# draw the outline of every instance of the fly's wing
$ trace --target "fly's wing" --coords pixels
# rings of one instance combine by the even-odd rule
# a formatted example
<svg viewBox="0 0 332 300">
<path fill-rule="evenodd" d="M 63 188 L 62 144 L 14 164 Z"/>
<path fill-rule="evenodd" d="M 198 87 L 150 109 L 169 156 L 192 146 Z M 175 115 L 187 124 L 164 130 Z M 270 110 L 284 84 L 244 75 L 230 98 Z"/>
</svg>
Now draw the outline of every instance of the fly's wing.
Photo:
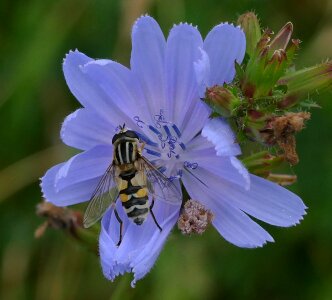
<svg viewBox="0 0 332 300">
<path fill-rule="evenodd" d="M 90 200 L 87 208 L 84 215 L 83 224 L 86 229 L 91 226 L 95 223 L 101 218 L 112 203 L 115 202 L 119 194 L 117 187 L 115 182 L 114 175 L 115 170 L 113 164 L 108 168 L 103 176 L 99 182 Z"/>
<path fill-rule="evenodd" d="M 144 157 L 139 158 L 139 164 L 145 173 L 147 177 L 147 187 L 150 193 L 154 195 L 159 199 L 172 204 L 176 204 L 181 203 L 182 199 L 182 194 L 178 187 L 171 181 L 162 173 L 148 160 Z"/>
</svg>

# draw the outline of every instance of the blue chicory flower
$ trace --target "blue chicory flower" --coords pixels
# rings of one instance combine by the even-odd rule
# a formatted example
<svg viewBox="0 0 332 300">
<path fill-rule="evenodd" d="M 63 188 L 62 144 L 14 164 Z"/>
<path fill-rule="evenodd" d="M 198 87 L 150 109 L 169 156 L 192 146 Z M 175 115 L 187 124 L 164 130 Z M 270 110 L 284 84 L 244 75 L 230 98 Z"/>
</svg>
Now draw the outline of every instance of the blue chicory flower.
<svg viewBox="0 0 332 300">
<path fill-rule="evenodd" d="M 45 198 L 58 206 L 65 206 L 89 200 L 101 177 L 112 161 L 112 138 L 120 124 L 125 123 L 127 127 L 137 132 L 146 144 L 144 156 L 161 167 L 168 177 L 172 177 L 177 184 L 179 177 L 191 198 L 199 201 L 214 214 L 213 225 L 226 240 L 235 245 L 248 248 L 259 247 L 274 239 L 263 228 L 251 219 L 248 215 L 273 225 L 285 227 L 297 224 L 305 213 L 305 206 L 298 196 L 274 183 L 248 173 L 236 156 L 241 153 L 233 132 L 223 119 L 209 119 L 210 110 L 200 99 L 206 87 L 231 82 L 235 74 L 234 61 L 241 62 L 245 52 L 245 37 L 241 28 L 225 23 L 214 27 L 203 41 L 198 29 L 188 24 L 174 25 L 166 41 L 157 22 L 149 16 L 143 16 L 136 21 L 132 33 L 132 51 L 129 69 L 111 60 L 94 60 L 77 51 L 71 52 L 66 56 L 63 66 L 66 81 L 71 91 L 83 106 L 65 119 L 61 132 L 61 139 L 68 145 L 83 151 L 67 161 L 51 168 L 42 179 L 41 187 Z M 124 236 L 120 247 L 116 246 L 119 236 L 119 225 L 112 208 L 103 216 L 99 245 L 103 273 L 110 280 L 126 272 L 134 272 L 133 284 L 147 274 L 156 260 L 168 235 L 178 219 L 181 204 L 172 204 L 157 200 L 153 211 L 162 229 L 161 233 L 150 216 L 143 225 L 138 226 L 129 221 L 121 207 L 121 203 L 117 201 L 117 209 L 124 224 Z"/>
</svg>

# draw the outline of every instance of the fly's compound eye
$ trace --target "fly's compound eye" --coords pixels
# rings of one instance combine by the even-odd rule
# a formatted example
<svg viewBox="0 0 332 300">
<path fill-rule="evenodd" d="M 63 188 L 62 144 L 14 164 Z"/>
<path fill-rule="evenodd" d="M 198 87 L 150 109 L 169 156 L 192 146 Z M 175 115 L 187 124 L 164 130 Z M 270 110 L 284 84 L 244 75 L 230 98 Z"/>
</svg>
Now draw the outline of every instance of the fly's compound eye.
<svg viewBox="0 0 332 300">
<path fill-rule="evenodd" d="M 134 138 L 139 139 L 139 138 L 135 131 L 129 130 L 125 132 L 125 136 L 130 138 Z"/>
<path fill-rule="evenodd" d="M 118 138 L 119 140 L 120 134 L 115 134 L 112 139 L 112 143 L 113 145 Z"/>
</svg>

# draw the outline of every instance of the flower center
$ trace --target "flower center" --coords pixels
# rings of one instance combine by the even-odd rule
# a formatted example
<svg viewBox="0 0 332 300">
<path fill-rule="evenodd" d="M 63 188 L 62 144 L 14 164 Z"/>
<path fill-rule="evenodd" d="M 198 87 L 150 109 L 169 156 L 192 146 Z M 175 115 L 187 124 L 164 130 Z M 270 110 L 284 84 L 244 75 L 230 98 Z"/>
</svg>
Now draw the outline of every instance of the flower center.
<svg viewBox="0 0 332 300">
<path fill-rule="evenodd" d="M 174 123 L 166 119 L 163 109 L 160 109 L 159 113 L 154 116 L 152 124 L 147 123 L 138 116 L 134 116 L 133 119 L 140 130 L 136 131 L 142 141 L 145 142 L 144 152 L 149 155 L 149 158 L 157 163 L 161 161 L 161 165 L 164 165 L 159 169 L 163 172 L 167 171 L 168 175 L 172 175 L 177 177 L 181 176 L 181 171 L 183 167 L 194 169 L 197 168 L 197 163 L 185 162 L 181 161 L 181 155 L 186 149 L 186 145 L 181 139 L 182 133 L 178 126 Z"/>
<path fill-rule="evenodd" d="M 180 157 L 180 155 L 186 148 L 185 144 L 181 141 L 181 132 L 177 125 L 167 120 L 164 115 L 164 110 L 160 108 L 160 112 L 154 116 L 154 124 L 149 124 L 141 120 L 139 116 L 135 116 L 134 120 L 139 128 L 144 129 L 145 134 L 138 132 L 139 136 L 146 144 L 144 149 L 146 153 L 156 157 L 156 159 L 171 160 L 178 160 Z"/>
</svg>

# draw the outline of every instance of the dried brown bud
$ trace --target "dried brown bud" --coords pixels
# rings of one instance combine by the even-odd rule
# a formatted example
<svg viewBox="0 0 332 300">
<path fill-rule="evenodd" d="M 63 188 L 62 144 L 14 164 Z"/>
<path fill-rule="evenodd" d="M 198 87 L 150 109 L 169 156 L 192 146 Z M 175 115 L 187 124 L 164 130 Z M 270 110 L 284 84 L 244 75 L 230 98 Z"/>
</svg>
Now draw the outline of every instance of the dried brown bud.
<svg viewBox="0 0 332 300">
<path fill-rule="evenodd" d="M 65 207 L 58 207 L 49 202 L 44 201 L 37 205 L 36 215 L 47 218 L 45 222 L 36 229 L 35 233 L 35 237 L 38 238 L 42 236 L 47 228 L 49 227 L 57 229 L 66 229 L 74 233 L 76 227 L 82 227 L 82 217 L 81 213 L 69 209 Z"/>
<path fill-rule="evenodd" d="M 205 231 L 207 227 L 211 222 L 213 218 L 213 215 L 211 211 L 206 209 L 202 204 L 194 200 L 190 200 L 185 203 L 183 210 L 178 220 L 178 227 L 182 233 L 187 235 L 194 234 L 201 234 Z"/>
<path fill-rule="evenodd" d="M 294 165 L 298 163 L 298 156 L 296 152 L 296 145 L 295 134 L 303 129 L 305 121 L 310 119 L 310 113 L 306 112 L 301 112 L 299 113 L 289 113 L 283 116 L 276 117 L 271 121 L 270 126 L 272 127 L 275 140 L 280 147 L 285 153 L 286 158 L 290 164 Z"/>
</svg>

